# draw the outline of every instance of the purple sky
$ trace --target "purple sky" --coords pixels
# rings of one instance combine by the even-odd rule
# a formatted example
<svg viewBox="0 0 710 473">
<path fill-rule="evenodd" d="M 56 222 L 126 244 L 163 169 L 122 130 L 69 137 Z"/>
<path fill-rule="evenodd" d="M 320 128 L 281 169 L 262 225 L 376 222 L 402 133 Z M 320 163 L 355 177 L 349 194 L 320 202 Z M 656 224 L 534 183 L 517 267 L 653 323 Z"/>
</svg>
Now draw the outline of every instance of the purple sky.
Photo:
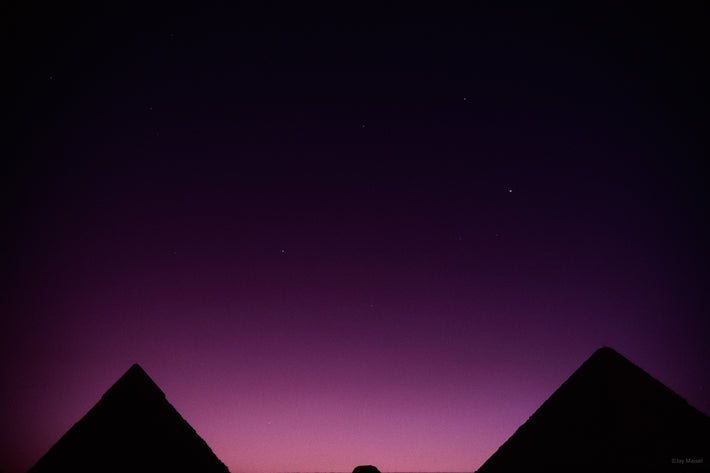
<svg viewBox="0 0 710 473">
<path fill-rule="evenodd" d="M 137 361 L 232 472 L 345 471 L 369 462 L 386 471 L 472 471 L 481 465 L 598 346 L 610 345 L 706 413 L 710 413 L 708 300 L 705 143 L 701 115 L 706 114 L 707 57 L 699 55 L 705 6 L 690 4 L 683 10 L 597 8 L 589 11 L 478 7 L 433 11 L 406 9 L 309 11 L 243 7 L 226 10 L 124 9 L 31 10 L 9 7 L 10 118 L 3 175 L 3 294 L 0 300 L 0 471 L 26 471 Z"/>
</svg>

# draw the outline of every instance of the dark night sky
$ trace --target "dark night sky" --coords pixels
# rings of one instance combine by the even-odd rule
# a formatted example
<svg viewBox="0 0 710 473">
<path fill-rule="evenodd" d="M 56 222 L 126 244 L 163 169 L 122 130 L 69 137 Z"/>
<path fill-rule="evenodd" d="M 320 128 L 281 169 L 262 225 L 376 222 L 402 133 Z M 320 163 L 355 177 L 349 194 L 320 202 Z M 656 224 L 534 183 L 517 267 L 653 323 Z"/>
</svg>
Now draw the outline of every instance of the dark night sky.
<svg viewBox="0 0 710 473">
<path fill-rule="evenodd" d="M 706 134 L 707 12 L 701 2 L 653 10 L 648 5 L 526 8 L 472 2 L 465 7 L 341 5 L 308 10 L 294 5 L 209 7 L 3 7 L 6 125 L 3 131 L 3 294 L 0 300 L 0 470 L 13 473 L 29 468 L 136 361 L 233 472 L 349 471 L 357 464 L 374 463 L 383 471 L 473 471 L 598 347 L 610 345 L 706 413 L 710 413 L 708 289 Z"/>
</svg>

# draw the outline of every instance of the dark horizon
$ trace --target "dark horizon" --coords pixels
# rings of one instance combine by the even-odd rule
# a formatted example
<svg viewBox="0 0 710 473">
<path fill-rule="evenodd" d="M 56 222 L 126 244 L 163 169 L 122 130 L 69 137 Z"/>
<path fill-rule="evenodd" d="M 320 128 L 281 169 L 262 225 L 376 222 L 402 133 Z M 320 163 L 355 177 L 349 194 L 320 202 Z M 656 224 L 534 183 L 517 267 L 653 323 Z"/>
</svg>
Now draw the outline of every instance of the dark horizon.
<svg viewBox="0 0 710 473">
<path fill-rule="evenodd" d="M 2 195 L 4 295 L 0 300 L 0 417 L 0 471 L 22 473 L 77 421 L 131 364 L 140 363 L 232 473 L 333 469 L 347 471 L 367 460 L 383 471 L 424 470 L 475 471 L 599 346 L 611 346 L 706 414 L 710 412 L 708 285 L 707 112 L 707 7 L 700 1 L 671 6 L 597 4 L 535 8 L 497 4 L 309 7 L 239 3 L 229 7 L 29 6 L 17 2 L 4 8 L 8 86 Z"/>
</svg>

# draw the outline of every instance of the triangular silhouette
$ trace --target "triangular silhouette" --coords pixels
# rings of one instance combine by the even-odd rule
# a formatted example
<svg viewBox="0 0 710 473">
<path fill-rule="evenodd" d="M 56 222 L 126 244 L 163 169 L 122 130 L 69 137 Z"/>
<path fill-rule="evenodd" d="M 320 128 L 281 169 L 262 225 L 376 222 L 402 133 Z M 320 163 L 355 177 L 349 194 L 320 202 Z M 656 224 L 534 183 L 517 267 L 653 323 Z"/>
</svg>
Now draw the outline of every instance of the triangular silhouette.
<svg viewBox="0 0 710 473">
<path fill-rule="evenodd" d="M 206 443 L 165 398 L 164 394 L 138 364 L 134 364 L 102 397 L 98 403 L 61 438 L 28 472 L 32 473 L 55 472 L 183 472 L 228 473 L 228 469 L 214 454 Z"/>
<path fill-rule="evenodd" d="M 710 418 L 688 404 L 685 400 L 654 378 L 612 349 L 606 347 L 598 350 L 575 372 L 552 395 L 480 468 L 476 473 L 519 472 L 611 472 L 688 471 L 707 470 L 710 459 Z"/>
</svg>

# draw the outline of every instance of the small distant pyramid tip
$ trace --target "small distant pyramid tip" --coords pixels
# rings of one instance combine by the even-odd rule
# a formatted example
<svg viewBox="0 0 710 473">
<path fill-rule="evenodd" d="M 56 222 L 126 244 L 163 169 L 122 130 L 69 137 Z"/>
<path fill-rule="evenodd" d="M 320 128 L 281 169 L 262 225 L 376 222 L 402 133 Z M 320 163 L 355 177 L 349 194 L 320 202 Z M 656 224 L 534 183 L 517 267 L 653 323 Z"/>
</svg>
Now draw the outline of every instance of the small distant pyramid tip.
<svg viewBox="0 0 710 473">
<path fill-rule="evenodd" d="M 353 473 L 380 473 L 380 471 L 375 466 L 371 465 L 359 465 L 354 468 Z"/>
</svg>

